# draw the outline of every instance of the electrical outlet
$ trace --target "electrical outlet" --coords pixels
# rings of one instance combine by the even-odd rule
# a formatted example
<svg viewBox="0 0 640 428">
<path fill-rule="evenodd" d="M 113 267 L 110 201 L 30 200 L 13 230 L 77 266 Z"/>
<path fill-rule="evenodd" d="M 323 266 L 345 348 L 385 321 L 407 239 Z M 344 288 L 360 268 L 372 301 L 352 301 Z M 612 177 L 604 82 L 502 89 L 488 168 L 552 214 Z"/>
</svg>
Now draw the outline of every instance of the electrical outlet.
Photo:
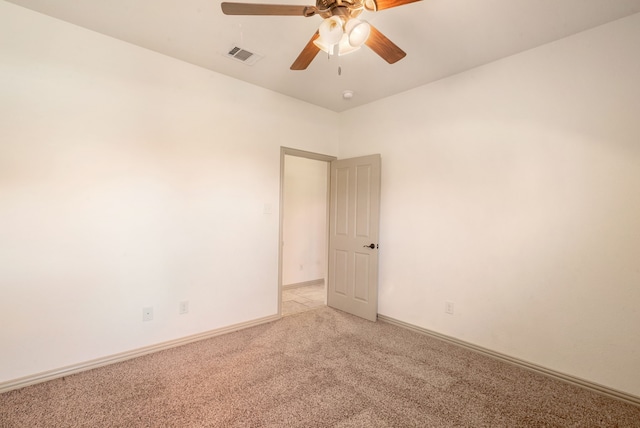
<svg viewBox="0 0 640 428">
<path fill-rule="evenodd" d="M 454 303 L 452 302 L 445 302 L 445 313 L 448 314 L 453 315 L 454 313 Z"/>
<path fill-rule="evenodd" d="M 179 314 L 187 314 L 189 311 L 189 302 L 187 301 L 181 301 L 179 304 Z"/>
<path fill-rule="evenodd" d="M 143 321 L 152 321 L 153 319 L 153 307 L 147 307 L 143 308 Z"/>
</svg>

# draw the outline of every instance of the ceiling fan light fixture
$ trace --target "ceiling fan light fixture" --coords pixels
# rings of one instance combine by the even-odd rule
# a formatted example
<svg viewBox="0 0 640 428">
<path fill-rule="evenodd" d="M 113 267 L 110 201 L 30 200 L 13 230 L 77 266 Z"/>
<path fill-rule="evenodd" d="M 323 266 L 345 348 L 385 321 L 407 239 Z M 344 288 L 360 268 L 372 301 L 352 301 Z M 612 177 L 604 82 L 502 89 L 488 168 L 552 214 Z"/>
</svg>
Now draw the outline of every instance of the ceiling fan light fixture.
<svg viewBox="0 0 640 428">
<path fill-rule="evenodd" d="M 319 38 L 312 42 L 322 51 L 331 55 L 338 54 L 338 56 L 346 55 L 354 52 L 360 49 L 360 46 L 353 46 L 349 43 L 349 39 L 347 34 L 343 34 L 343 35 L 340 41 L 337 45 L 327 45 Z"/>
<path fill-rule="evenodd" d="M 351 46 L 355 47 L 359 47 L 363 45 L 367 40 L 369 36 L 371 31 L 371 27 L 368 22 L 357 19 L 350 19 L 345 26 L 345 31 L 348 36 L 348 41 Z"/>
<path fill-rule="evenodd" d="M 338 46 L 339 46 L 338 51 L 339 56 L 341 56 L 349 54 L 354 52 L 360 49 L 360 46 L 353 46 L 349 41 L 349 36 L 346 34 L 344 34 Z"/>
<path fill-rule="evenodd" d="M 321 38 L 317 38 L 317 39 L 313 41 L 313 44 L 318 47 L 321 51 L 331 54 L 333 50 L 331 46 L 325 44 Z"/>
<path fill-rule="evenodd" d="M 356 19 L 350 19 L 342 27 L 342 19 L 336 16 L 324 20 L 319 29 L 320 36 L 313 42 L 318 48 L 327 53 L 332 54 L 337 54 L 340 56 L 346 55 L 356 51 L 366 42 L 370 34 L 371 28 L 367 22 Z"/>
<path fill-rule="evenodd" d="M 327 18 L 320 24 L 319 31 L 319 36 L 320 43 L 328 46 L 332 46 L 339 43 L 344 33 L 343 26 L 343 22 L 341 18 L 337 16 L 334 16 Z"/>
</svg>

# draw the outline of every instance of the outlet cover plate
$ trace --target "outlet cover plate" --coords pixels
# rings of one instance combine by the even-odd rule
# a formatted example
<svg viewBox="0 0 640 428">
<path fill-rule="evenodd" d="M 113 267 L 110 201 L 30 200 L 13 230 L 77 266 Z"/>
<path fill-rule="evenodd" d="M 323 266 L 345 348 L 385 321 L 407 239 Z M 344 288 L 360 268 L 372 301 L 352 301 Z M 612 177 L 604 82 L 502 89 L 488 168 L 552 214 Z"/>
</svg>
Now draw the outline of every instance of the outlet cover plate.
<svg viewBox="0 0 640 428">
<path fill-rule="evenodd" d="M 179 305 L 179 314 L 187 314 L 189 311 L 189 302 L 187 301 L 181 301 Z"/>
<path fill-rule="evenodd" d="M 445 313 L 448 314 L 453 315 L 454 313 L 454 303 L 452 302 L 445 302 Z"/>
</svg>

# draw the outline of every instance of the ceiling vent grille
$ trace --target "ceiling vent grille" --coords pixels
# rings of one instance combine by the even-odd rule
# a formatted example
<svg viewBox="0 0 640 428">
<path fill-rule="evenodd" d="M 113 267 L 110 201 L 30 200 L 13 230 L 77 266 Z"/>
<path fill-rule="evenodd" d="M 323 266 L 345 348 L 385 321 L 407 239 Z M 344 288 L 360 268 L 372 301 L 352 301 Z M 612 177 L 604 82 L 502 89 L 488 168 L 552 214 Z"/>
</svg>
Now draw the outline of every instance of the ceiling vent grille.
<svg viewBox="0 0 640 428">
<path fill-rule="evenodd" d="M 227 57 L 248 65 L 253 65 L 262 58 L 262 55 L 257 54 L 236 46 L 235 46 L 227 52 Z"/>
</svg>

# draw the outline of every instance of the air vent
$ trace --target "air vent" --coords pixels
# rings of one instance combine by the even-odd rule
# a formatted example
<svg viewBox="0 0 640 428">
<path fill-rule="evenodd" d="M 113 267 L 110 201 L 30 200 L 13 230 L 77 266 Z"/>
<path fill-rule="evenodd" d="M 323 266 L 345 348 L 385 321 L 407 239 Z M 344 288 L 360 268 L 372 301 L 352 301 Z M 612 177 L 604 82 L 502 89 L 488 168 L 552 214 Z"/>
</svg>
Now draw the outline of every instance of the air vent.
<svg viewBox="0 0 640 428">
<path fill-rule="evenodd" d="M 262 58 L 262 55 L 257 54 L 236 46 L 228 51 L 227 56 L 230 58 L 248 65 L 254 65 L 258 60 Z"/>
</svg>

